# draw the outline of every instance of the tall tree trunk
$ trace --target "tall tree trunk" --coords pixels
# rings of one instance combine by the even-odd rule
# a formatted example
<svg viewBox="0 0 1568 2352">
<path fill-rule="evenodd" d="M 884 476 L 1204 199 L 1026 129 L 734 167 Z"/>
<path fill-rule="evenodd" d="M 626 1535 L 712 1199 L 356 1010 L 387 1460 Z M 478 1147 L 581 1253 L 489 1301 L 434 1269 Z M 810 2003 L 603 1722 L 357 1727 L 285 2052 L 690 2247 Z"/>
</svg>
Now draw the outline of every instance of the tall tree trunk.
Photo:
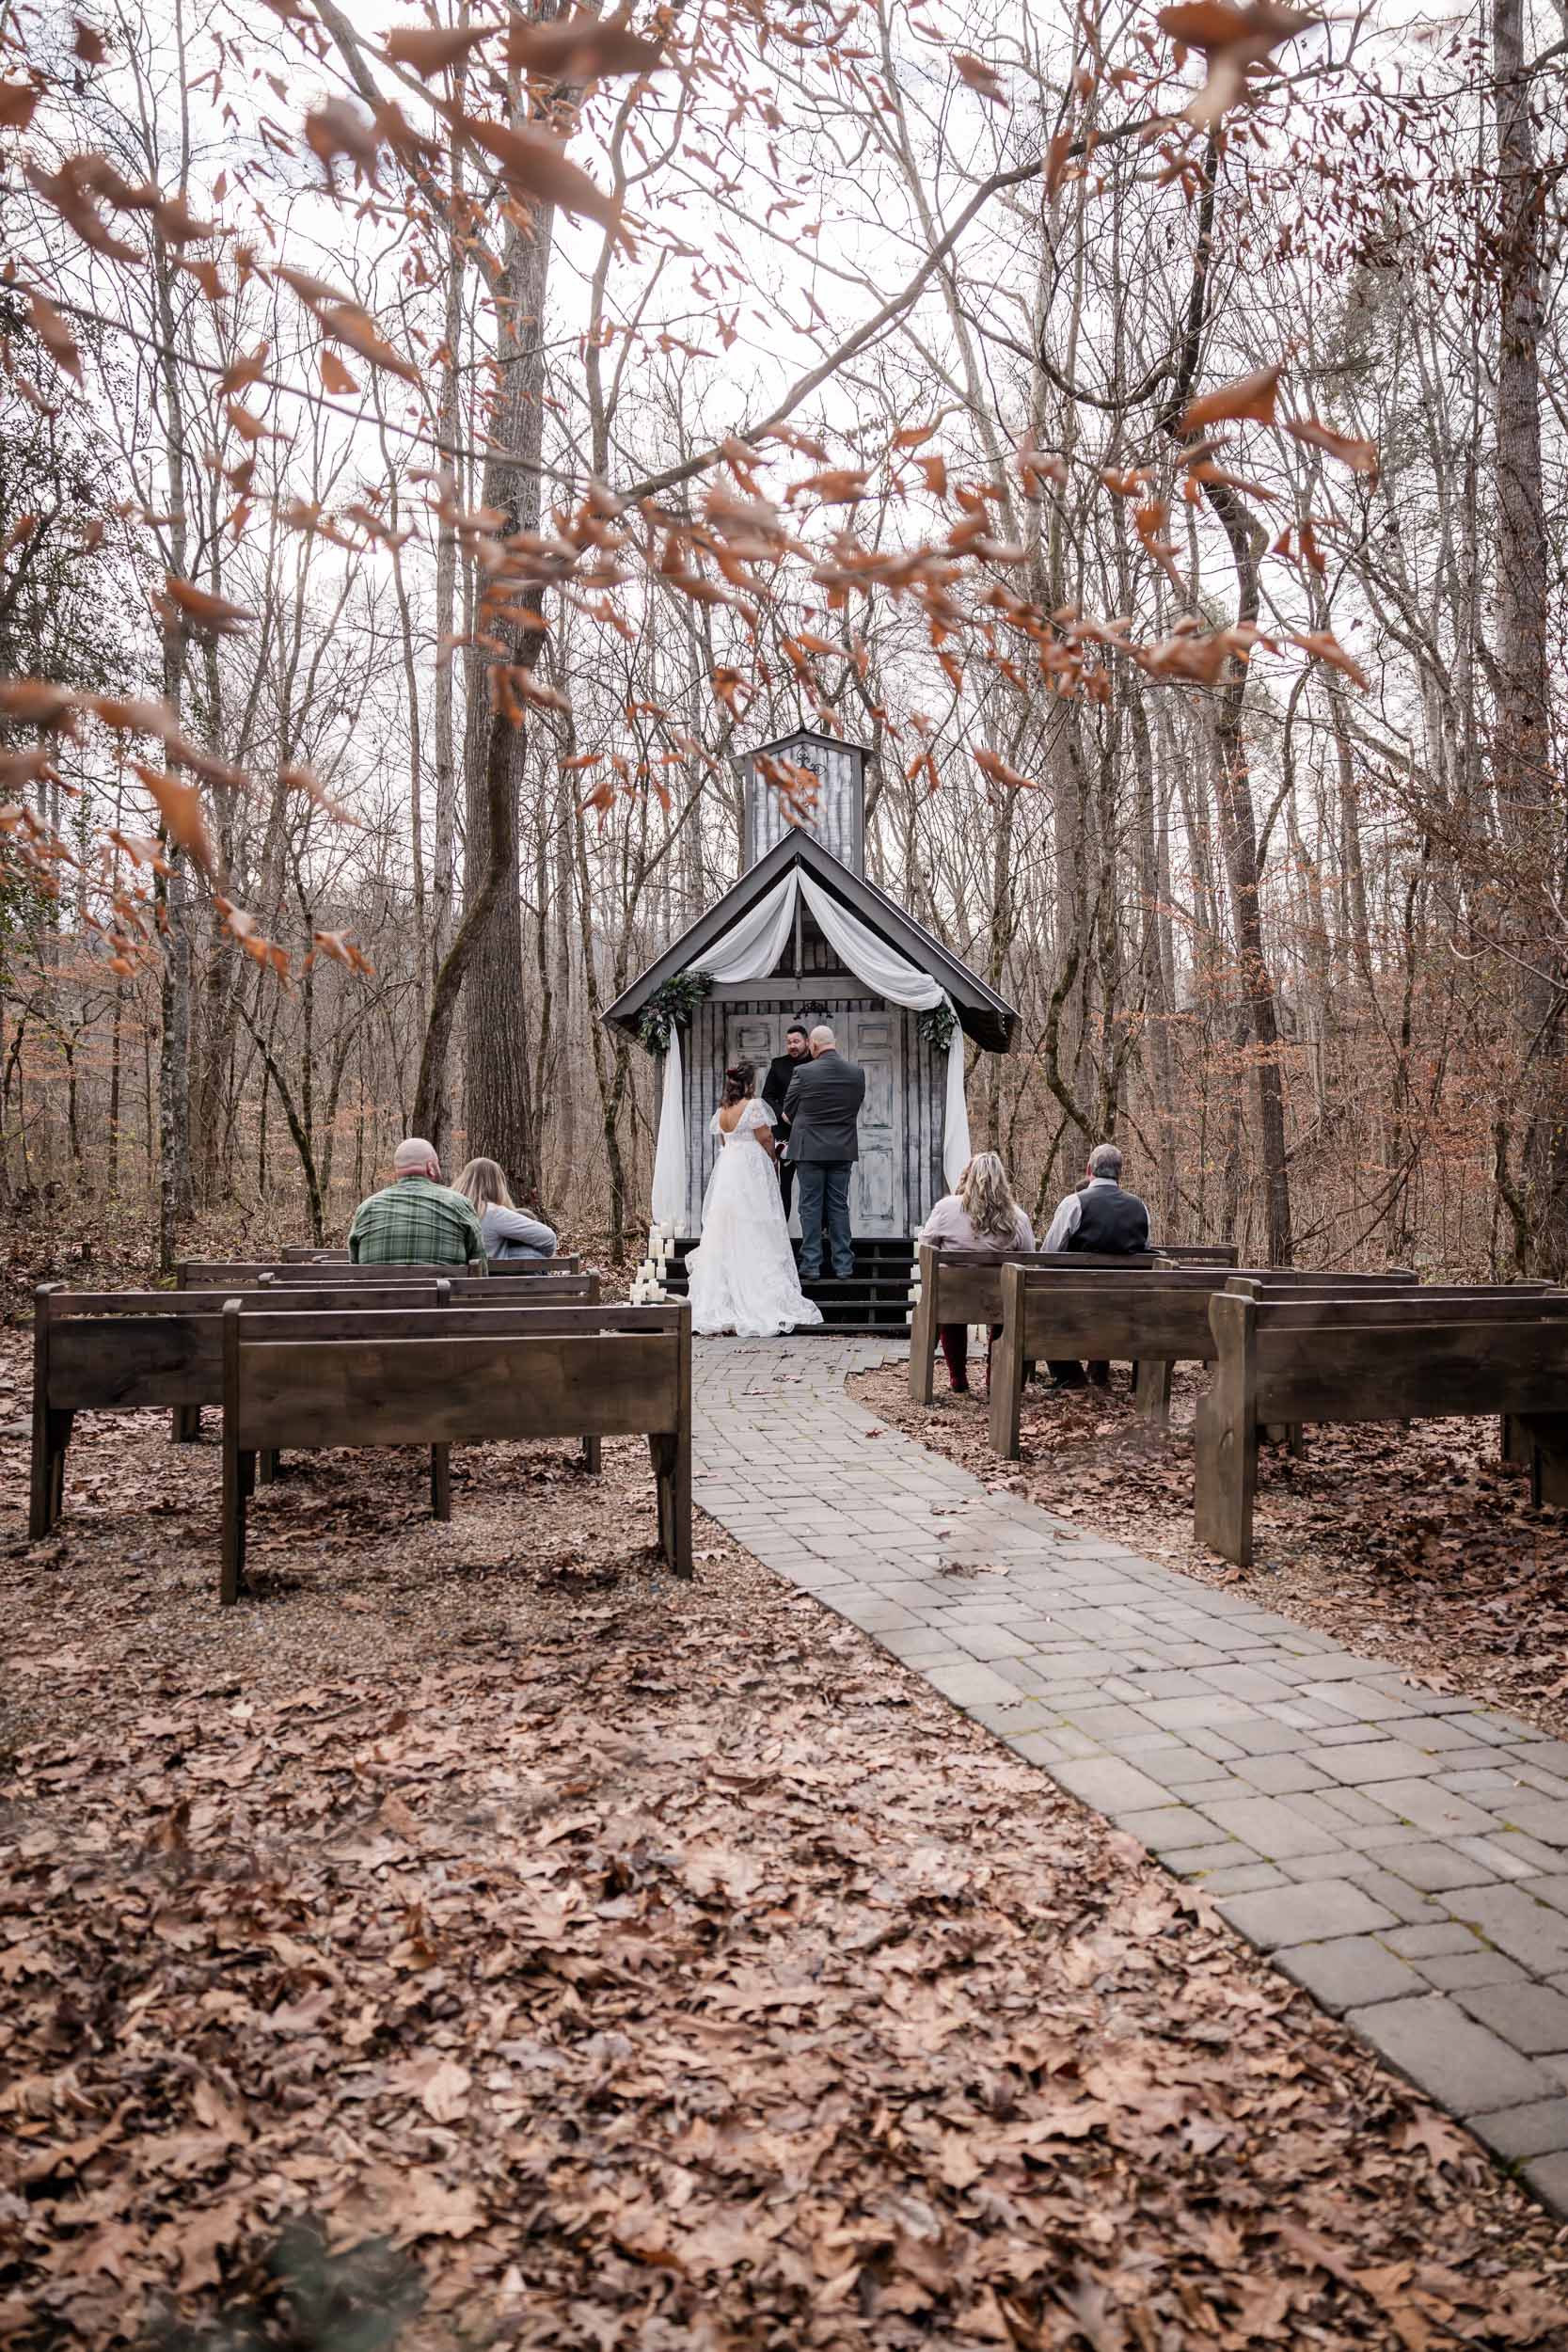
<svg viewBox="0 0 1568 2352">
<path fill-rule="evenodd" d="M 1266 1246 L 1270 1263 L 1290 1264 L 1293 1244 L 1276 1003 L 1263 944 L 1259 894 L 1261 874 L 1245 729 L 1246 664 L 1232 655 L 1217 692 L 1215 710 L 1215 789 L 1243 999 L 1246 1033 L 1238 1040 L 1253 1060 L 1258 1114 L 1258 1141 L 1265 1185 Z M 1181 438 L 1180 420 L 1198 376 L 1210 296 L 1220 141 L 1212 133 L 1207 147 L 1187 312 L 1176 372 L 1161 413 L 1160 425 L 1176 441 Z M 1237 579 L 1237 626 L 1255 625 L 1261 608 L 1260 567 L 1269 536 L 1227 482 L 1204 482 L 1205 500 L 1226 532 Z"/>
<path fill-rule="evenodd" d="M 1543 481 L 1539 358 L 1542 331 L 1542 235 L 1545 191 L 1537 164 L 1530 103 L 1532 78 L 1524 55 L 1529 19 L 1523 0 L 1495 0 L 1494 22 L 1497 138 L 1498 341 L 1496 411 L 1497 546 L 1494 787 L 1500 837 L 1514 849 L 1519 887 L 1507 891 L 1520 969 L 1520 1014 L 1527 1061 L 1520 1099 L 1525 1123 L 1518 1181 L 1528 1226 L 1528 1259 L 1536 1267 L 1559 1271 L 1568 1256 L 1568 1167 L 1560 1047 L 1564 995 L 1544 924 L 1536 919 L 1558 882 L 1561 854 L 1551 812 L 1547 642 L 1549 556 Z"/>
<path fill-rule="evenodd" d="M 470 692 L 465 744 L 466 900 L 486 892 L 464 995 L 465 1104 L 467 1152 L 497 1159 L 526 1198 L 536 1200 L 542 1187 L 523 1009 L 524 961 L 516 813 L 526 769 L 527 731 L 511 694 L 503 692 L 489 698 Z M 482 503 L 505 516 L 503 535 L 537 530 L 541 512 L 540 480 L 545 408 L 544 319 L 553 232 L 553 213 L 538 206 L 526 229 L 509 222 L 501 279 L 493 291 L 498 378 L 482 485 Z M 540 631 L 485 618 L 481 604 L 482 631 L 511 641 L 506 659 L 530 670 L 539 659 Z M 496 789 L 502 761 L 510 783 L 506 793 Z M 484 892 L 493 868 L 497 887 Z M 537 614 L 541 600 L 526 600 Z"/>
</svg>

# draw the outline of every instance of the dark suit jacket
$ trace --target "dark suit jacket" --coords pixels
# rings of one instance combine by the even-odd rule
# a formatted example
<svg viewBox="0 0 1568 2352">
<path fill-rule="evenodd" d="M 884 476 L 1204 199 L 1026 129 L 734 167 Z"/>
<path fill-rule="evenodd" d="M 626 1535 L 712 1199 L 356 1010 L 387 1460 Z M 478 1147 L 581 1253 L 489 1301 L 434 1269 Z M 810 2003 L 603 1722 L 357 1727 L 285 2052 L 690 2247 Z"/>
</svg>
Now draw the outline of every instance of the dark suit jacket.
<svg viewBox="0 0 1568 2352">
<path fill-rule="evenodd" d="M 791 1127 L 785 1156 L 790 1164 L 843 1164 L 858 1160 L 858 1117 L 866 1089 L 865 1073 L 834 1049 L 797 1067 L 784 1099 L 784 1115 Z"/>
<path fill-rule="evenodd" d="M 807 1066 L 809 1056 L 797 1060 L 785 1053 L 772 1057 L 761 1089 L 761 1099 L 770 1113 L 776 1143 L 787 1143 L 789 1128 L 783 1107 L 790 1084 L 799 1070 Z"/>
</svg>

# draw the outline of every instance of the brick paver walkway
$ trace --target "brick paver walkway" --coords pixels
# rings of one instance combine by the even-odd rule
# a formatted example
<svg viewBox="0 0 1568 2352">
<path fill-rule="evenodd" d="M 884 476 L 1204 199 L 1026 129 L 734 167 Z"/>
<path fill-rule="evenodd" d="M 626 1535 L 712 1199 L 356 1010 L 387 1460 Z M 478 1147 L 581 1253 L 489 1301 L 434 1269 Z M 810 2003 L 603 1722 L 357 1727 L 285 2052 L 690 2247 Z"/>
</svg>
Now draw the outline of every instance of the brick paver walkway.
<svg viewBox="0 0 1568 2352">
<path fill-rule="evenodd" d="M 697 1500 L 767 1565 L 868 1633 L 1065 1788 L 1136 1837 L 1175 1874 L 1201 1883 L 1234 1927 L 1512 2164 L 1558 2212 L 1568 2209 L 1568 1748 L 1495 1708 L 1428 1690 L 1232 1593 L 1199 1585 L 1098 1534 L 983 1486 L 847 1399 L 845 1375 L 890 1359 L 886 1341 L 698 1342 L 695 1372 Z"/>
</svg>

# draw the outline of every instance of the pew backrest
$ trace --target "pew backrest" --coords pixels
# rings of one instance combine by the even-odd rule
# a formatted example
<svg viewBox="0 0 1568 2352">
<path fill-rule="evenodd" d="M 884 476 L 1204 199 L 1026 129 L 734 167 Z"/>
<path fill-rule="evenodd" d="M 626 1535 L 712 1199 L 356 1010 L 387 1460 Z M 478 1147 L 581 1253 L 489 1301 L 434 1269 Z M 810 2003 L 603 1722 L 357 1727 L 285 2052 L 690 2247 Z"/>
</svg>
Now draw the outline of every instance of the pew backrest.
<svg viewBox="0 0 1568 2352">
<path fill-rule="evenodd" d="M 296 1262 L 279 1264 L 270 1270 L 270 1287 L 280 1288 L 317 1284 L 344 1286 L 364 1285 L 407 1278 L 409 1269 L 403 1267 L 368 1267 L 343 1263 L 327 1263 Z M 520 1264 L 504 1278 L 498 1277 L 493 1267 L 489 1273 L 479 1273 L 453 1265 L 439 1270 L 451 1279 L 464 1281 L 479 1290 L 502 1278 L 507 1289 L 532 1292 L 596 1281 L 598 1277 L 567 1270 L 554 1271 L 554 1262 Z M 417 1270 L 434 1275 L 436 1268 Z"/>
<path fill-rule="evenodd" d="M 657 1307 L 457 1307 L 425 1312 L 412 1334 L 405 1318 L 372 1309 L 356 1312 L 346 1330 L 338 1313 L 278 1316 L 231 1301 L 223 1311 L 225 1441 L 245 1452 L 336 1446 L 449 1443 L 576 1435 L 675 1435 L 690 1430 L 690 1318 L 685 1304 Z"/>
<path fill-rule="evenodd" d="M 1239 1279 L 1227 1267 L 1136 1267 L 1106 1281 L 1096 1270 L 1080 1275 L 1014 1261 L 1002 1277 L 1002 1322 L 1019 1316 L 1023 1359 L 1087 1357 L 1112 1360 L 1209 1359 L 1215 1350 L 1208 1307 L 1213 1296 L 1241 1286 L 1267 1298 L 1403 1298 L 1418 1287 L 1408 1273 L 1350 1277 L 1282 1269 Z"/>
<path fill-rule="evenodd" d="M 47 1284 L 35 1292 L 35 1406 L 60 1412 L 218 1403 L 221 1394 L 223 1307 L 233 1294 L 226 1289 L 84 1294 Z M 377 1304 L 403 1316 L 433 1311 L 451 1297 L 451 1285 L 435 1280 L 374 1288 Z M 292 1316 L 339 1308 L 356 1319 L 361 1309 L 336 1288 L 304 1286 L 288 1291 L 285 1311 Z"/>
<path fill-rule="evenodd" d="M 1216 1295 L 1210 1309 L 1216 1359 L 1232 1361 L 1235 1400 L 1257 1424 L 1403 1420 L 1456 1414 L 1527 1413 L 1568 1409 L 1568 1293 L 1544 1286 L 1513 1285 L 1493 1287 L 1424 1286 L 1408 1299 L 1367 1299 L 1352 1295 L 1302 1300 L 1258 1295 L 1244 1289 Z"/>
<path fill-rule="evenodd" d="M 553 1271 L 576 1273 L 581 1270 L 580 1255 L 574 1253 L 556 1253 L 546 1260 L 492 1259 L 488 1261 L 492 1274 L 502 1274 L 509 1278 L 518 1273 L 525 1276 Z M 347 1248 L 320 1248 L 310 1245 L 286 1245 L 280 1250 L 277 1263 L 347 1264 L 351 1263 Z"/>
</svg>

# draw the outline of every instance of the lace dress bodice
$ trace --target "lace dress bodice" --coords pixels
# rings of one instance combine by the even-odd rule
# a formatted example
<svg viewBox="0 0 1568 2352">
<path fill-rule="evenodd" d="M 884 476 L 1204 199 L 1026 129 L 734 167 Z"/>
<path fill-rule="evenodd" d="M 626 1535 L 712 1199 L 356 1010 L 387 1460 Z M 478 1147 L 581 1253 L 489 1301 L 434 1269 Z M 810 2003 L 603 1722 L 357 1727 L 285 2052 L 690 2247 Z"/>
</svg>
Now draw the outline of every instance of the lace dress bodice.
<svg viewBox="0 0 1568 2352">
<path fill-rule="evenodd" d="M 733 1128 L 726 1130 L 721 1121 L 721 1114 L 716 1111 L 710 1122 L 710 1132 L 718 1136 L 726 1146 L 755 1136 L 757 1130 L 770 1125 L 768 1111 L 759 1099 L 752 1097 L 742 1105 L 739 1117 Z"/>
</svg>

